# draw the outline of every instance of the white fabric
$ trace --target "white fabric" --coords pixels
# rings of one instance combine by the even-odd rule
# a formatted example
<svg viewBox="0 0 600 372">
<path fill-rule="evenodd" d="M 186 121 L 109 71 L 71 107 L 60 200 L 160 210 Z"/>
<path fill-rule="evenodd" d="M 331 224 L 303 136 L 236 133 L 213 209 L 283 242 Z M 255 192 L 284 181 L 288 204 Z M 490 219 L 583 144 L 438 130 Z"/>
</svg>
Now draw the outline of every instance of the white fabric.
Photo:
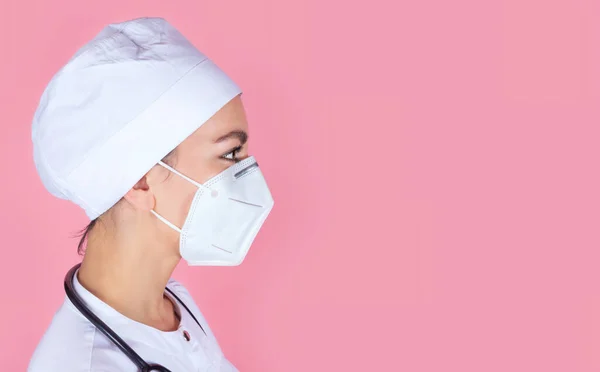
<svg viewBox="0 0 600 372">
<path fill-rule="evenodd" d="M 81 286 L 75 274 L 74 287 L 78 294 L 92 311 L 132 347 L 146 362 L 160 364 L 172 371 L 233 372 L 238 371 L 224 356 L 209 326 L 188 292 L 180 283 L 171 279 L 167 285 L 186 305 L 194 314 L 206 332 L 206 336 L 185 309 L 175 299 L 171 299 L 178 307 L 182 318 L 178 330 L 171 332 L 164 332 L 129 319 L 119 313 Z M 90 372 L 137 371 L 136 365 L 86 319 L 66 297 L 64 303 L 56 313 L 51 324 L 34 352 L 28 368 L 28 372 Z M 186 341 L 183 335 L 184 330 L 190 334 L 190 341 Z"/>
<path fill-rule="evenodd" d="M 179 246 L 181 256 L 192 266 L 200 265 L 215 266 L 233 266 L 241 264 L 257 234 L 273 207 L 274 201 L 263 175 L 254 157 L 250 156 L 226 169 L 203 184 L 191 179 L 163 162 L 158 163 L 198 187 L 182 229 L 177 227 L 155 211 L 152 211 L 159 219 L 181 234 Z"/>
<path fill-rule="evenodd" d="M 83 208 L 90 219 L 94 219 L 111 207 L 152 167 L 233 98 L 241 93 L 240 88 L 220 69 L 163 18 L 139 18 L 133 20 L 107 25 L 95 38 L 85 45 L 54 75 L 42 95 L 32 123 L 32 135 L 35 164 L 43 184 L 55 196 L 72 201 Z"/>
</svg>

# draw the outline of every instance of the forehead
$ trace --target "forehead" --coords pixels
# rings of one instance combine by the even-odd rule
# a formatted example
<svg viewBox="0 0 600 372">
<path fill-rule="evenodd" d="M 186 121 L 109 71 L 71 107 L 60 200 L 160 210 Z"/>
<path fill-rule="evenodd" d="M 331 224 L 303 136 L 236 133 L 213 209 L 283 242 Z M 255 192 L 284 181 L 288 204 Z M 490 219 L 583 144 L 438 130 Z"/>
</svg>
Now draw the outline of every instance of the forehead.
<svg viewBox="0 0 600 372">
<path fill-rule="evenodd" d="M 222 137 L 233 131 L 239 131 L 248 132 L 248 125 L 244 108 L 240 94 L 230 101 L 191 135 L 181 144 L 185 146 L 186 142 L 190 145 L 197 146 L 195 145 L 204 144 L 208 142 L 213 143 Z"/>
</svg>

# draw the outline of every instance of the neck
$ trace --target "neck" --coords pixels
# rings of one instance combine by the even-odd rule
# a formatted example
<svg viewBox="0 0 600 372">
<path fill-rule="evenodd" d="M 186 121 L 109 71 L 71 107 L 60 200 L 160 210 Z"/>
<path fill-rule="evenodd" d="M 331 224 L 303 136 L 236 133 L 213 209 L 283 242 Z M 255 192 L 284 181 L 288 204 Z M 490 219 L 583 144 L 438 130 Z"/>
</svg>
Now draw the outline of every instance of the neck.
<svg viewBox="0 0 600 372">
<path fill-rule="evenodd" d="M 104 230 L 95 235 L 93 230 L 89 237 L 84 258 L 78 273 L 78 279 L 82 286 L 104 302 L 125 316 L 138 322 L 163 330 L 173 330 L 179 324 L 175 317 L 173 305 L 164 295 L 166 285 L 180 259 L 179 255 L 169 254 L 162 244 L 156 239 L 148 239 L 144 241 L 128 238 L 122 234 L 115 234 L 111 236 Z M 146 236 L 143 234 L 128 234 L 132 237 Z M 102 242 L 95 236 L 102 236 Z"/>
</svg>

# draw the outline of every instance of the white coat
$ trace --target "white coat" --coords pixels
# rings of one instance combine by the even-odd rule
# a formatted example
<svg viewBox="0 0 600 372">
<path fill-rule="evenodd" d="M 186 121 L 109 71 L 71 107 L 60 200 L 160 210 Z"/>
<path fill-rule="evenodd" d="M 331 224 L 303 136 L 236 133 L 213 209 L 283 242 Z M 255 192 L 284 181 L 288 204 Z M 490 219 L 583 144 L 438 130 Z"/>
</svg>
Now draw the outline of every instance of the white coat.
<svg viewBox="0 0 600 372">
<path fill-rule="evenodd" d="M 77 293 L 91 310 L 105 323 L 110 327 L 143 359 L 148 363 L 157 363 L 174 372 L 192 371 L 213 372 L 233 372 L 238 371 L 224 356 L 210 328 L 188 291 L 177 281 L 170 279 L 167 285 L 187 306 L 206 331 L 206 335 L 186 310 L 171 296 L 172 302 L 178 306 L 181 317 L 180 325 L 176 331 L 165 332 L 127 318 L 92 294 L 79 283 L 75 274 L 73 286 Z M 28 372 L 91 372 L 138 371 L 137 366 L 77 310 L 67 297 L 64 302 L 55 314 L 49 327 L 42 338 L 33 355 L 28 368 Z M 189 337 L 184 336 L 185 331 Z"/>
</svg>

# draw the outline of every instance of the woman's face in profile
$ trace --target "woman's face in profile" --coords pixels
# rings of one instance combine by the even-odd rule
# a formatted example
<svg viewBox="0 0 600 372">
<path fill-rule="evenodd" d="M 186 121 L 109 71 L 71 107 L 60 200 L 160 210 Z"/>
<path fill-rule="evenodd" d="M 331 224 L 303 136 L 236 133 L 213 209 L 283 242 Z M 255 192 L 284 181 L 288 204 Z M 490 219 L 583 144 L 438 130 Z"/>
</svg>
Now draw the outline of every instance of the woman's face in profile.
<svg viewBox="0 0 600 372">
<path fill-rule="evenodd" d="M 238 95 L 180 144 L 168 160 L 169 165 L 184 175 L 199 183 L 204 183 L 211 178 L 217 175 L 232 165 L 248 156 L 248 125 L 244 107 L 240 95 Z M 157 164 L 146 176 L 148 186 L 154 197 L 154 210 L 180 228 L 183 226 L 190 206 L 197 189 L 195 185 Z M 158 220 L 157 225 L 177 244 L 180 235 Z"/>
</svg>

